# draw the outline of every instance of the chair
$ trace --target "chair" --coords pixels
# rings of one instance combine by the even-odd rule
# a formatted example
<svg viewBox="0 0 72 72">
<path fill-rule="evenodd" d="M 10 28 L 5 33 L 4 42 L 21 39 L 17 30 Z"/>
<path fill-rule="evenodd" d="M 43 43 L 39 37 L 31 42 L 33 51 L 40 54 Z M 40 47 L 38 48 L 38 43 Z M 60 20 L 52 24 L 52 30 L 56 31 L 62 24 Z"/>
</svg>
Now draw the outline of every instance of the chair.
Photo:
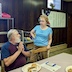
<svg viewBox="0 0 72 72">
<path fill-rule="evenodd" d="M 1 60 L 1 72 L 6 72 L 5 69 L 3 60 Z"/>
<path fill-rule="evenodd" d="M 35 50 L 31 50 L 32 55 L 33 54 L 36 54 L 48 51 L 47 54 L 47 57 L 49 57 L 49 50 L 46 49 L 48 48 L 44 47 L 43 48 L 39 48 Z M 33 56 L 31 59 L 32 60 Z M 34 61 L 30 61 L 33 62 L 34 62 Z"/>
</svg>

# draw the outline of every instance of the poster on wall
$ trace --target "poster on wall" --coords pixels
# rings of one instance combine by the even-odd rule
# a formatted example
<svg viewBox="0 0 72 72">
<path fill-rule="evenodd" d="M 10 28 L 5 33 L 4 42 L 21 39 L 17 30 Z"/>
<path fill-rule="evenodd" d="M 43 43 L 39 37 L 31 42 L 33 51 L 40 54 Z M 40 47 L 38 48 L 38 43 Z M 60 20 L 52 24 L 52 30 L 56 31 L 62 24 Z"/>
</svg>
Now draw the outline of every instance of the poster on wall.
<svg viewBox="0 0 72 72">
<path fill-rule="evenodd" d="M 46 12 L 43 10 L 42 9 L 42 14 L 44 14 L 48 15 L 48 18 L 50 23 L 50 27 L 55 28 L 65 28 L 66 26 L 66 13 L 62 12 L 52 11 L 48 11 L 48 14 L 46 10 Z"/>
<path fill-rule="evenodd" d="M 53 27 L 59 28 L 59 27 L 63 28 L 61 27 L 66 27 L 66 14 L 61 12 L 60 12 L 51 11 L 48 17 L 50 22 L 50 26 Z"/>
</svg>

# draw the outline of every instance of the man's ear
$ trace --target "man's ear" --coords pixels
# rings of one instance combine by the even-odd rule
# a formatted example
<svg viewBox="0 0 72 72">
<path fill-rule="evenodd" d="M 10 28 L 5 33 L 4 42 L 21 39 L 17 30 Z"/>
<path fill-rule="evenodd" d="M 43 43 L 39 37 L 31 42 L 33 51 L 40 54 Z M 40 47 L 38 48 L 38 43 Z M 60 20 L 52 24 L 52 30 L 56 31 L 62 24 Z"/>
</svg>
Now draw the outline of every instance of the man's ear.
<svg viewBox="0 0 72 72">
<path fill-rule="evenodd" d="M 15 40 L 15 36 L 13 34 L 12 39 Z"/>
</svg>

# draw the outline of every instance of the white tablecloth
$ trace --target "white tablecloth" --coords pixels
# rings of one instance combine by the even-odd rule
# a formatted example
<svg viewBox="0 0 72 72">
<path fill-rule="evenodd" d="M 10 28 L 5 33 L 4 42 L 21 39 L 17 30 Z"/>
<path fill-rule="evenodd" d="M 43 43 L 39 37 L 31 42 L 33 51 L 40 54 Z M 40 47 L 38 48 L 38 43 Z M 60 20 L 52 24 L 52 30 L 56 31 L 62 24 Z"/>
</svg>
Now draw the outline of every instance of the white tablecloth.
<svg viewBox="0 0 72 72">
<path fill-rule="evenodd" d="M 70 54 L 65 53 L 61 53 L 61 54 L 56 55 L 52 57 L 45 59 L 42 60 L 37 62 L 39 64 L 41 64 L 47 61 L 49 61 L 55 63 L 60 66 L 61 66 L 61 68 L 55 72 L 65 72 L 66 67 L 72 65 L 72 55 Z M 15 69 L 8 72 L 22 72 L 22 69 L 21 71 L 22 67 Z M 52 72 L 42 67 L 40 71 L 38 72 Z"/>
</svg>

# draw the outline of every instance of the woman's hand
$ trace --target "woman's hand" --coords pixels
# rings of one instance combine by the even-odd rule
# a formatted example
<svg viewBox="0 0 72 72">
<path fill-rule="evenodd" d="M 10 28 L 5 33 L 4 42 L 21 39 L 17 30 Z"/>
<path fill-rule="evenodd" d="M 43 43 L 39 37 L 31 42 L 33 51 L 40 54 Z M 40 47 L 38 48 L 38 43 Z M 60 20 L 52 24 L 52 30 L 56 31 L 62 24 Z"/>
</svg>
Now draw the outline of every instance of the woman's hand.
<svg viewBox="0 0 72 72">
<path fill-rule="evenodd" d="M 33 38 L 35 38 L 35 32 L 33 28 L 30 33 Z"/>
<path fill-rule="evenodd" d="M 47 47 L 48 51 L 49 50 L 51 46 L 49 44 Z"/>
<path fill-rule="evenodd" d="M 35 35 L 32 36 L 34 40 L 35 36 Z"/>
</svg>

